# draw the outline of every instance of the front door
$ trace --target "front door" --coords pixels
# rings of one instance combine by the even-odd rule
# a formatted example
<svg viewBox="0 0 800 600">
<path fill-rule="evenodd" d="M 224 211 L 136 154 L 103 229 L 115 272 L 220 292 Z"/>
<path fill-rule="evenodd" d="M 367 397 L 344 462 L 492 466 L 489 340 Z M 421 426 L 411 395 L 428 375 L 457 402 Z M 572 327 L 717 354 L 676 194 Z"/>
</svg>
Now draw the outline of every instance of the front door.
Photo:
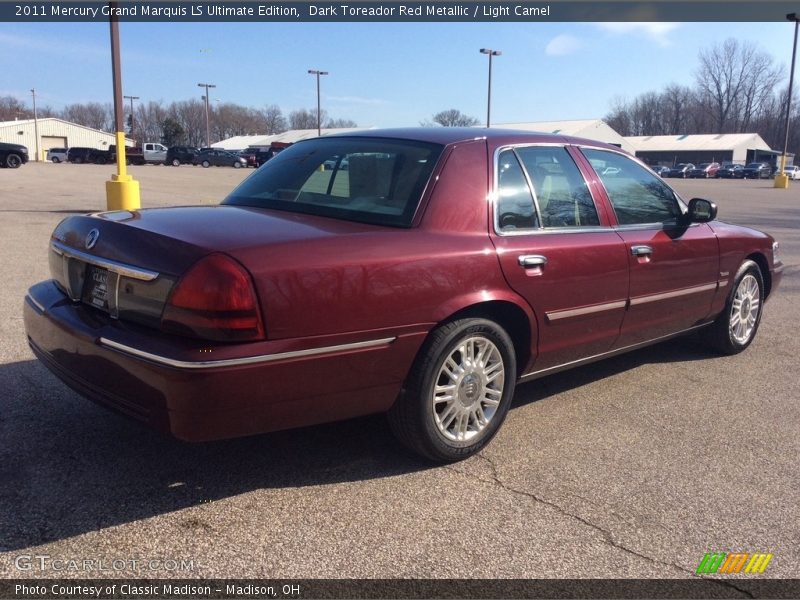
<svg viewBox="0 0 800 600">
<path fill-rule="evenodd" d="M 616 231 L 625 244 L 630 271 L 629 307 L 624 319 L 621 335 L 615 346 L 620 348 L 659 338 L 697 325 L 708 317 L 719 278 L 719 252 L 717 239 L 708 224 L 683 224 L 683 210 L 674 192 L 655 175 L 627 156 L 611 151 L 586 148 L 582 150 L 594 168 L 603 184 L 617 221 Z"/>
</svg>

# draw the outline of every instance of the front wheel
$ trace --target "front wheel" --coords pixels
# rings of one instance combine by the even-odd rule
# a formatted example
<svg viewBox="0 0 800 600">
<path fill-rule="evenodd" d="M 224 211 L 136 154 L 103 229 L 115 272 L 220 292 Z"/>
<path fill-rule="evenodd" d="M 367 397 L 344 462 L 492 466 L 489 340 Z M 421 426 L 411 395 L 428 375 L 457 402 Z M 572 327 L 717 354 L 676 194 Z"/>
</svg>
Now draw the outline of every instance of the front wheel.
<svg viewBox="0 0 800 600">
<path fill-rule="evenodd" d="M 171 163 L 173 165 L 171 166 L 177 167 L 181 165 L 181 161 L 177 158 L 174 158 Z"/>
<path fill-rule="evenodd" d="M 60 163 L 60 159 L 57 157 L 52 157 L 51 160 L 54 164 L 56 164 Z"/>
<path fill-rule="evenodd" d="M 764 286 L 763 277 L 757 264 L 751 260 L 745 260 L 738 270 L 724 309 L 716 319 L 711 327 L 709 341 L 713 347 L 725 354 L 736 354 L 746 349 L 754 339 L 760 323 L 763 308 L 764 296 Z"/>
<path fill-rule="evenodd" d="M 210 166 L 210 162 L 206 160 L 207 161 L 202 161 L 202 163 L 201 163 L 203 168 L 209 168 Z"/>
<path fill-rule="evenodd" d="M 234 168 L 238 169 L 242 167 L 242 164 L 239 162 L 235 162 L 233 165 Z"/>
<path fill-rule="evenodd" d="M 388 415 L 391 428 L 401 443 L 420 455 L 438 462 L 453 462 L 467 458 L 479 452 L 499 430 L 512 401 L 516 380 L 516 360 L 513 344 L 509 336 L 497 323 L 484 319 L 471 318 L 452 321 L 436 329 L 425 342 L 413 366 L 403 391 Z"/>
</svg>

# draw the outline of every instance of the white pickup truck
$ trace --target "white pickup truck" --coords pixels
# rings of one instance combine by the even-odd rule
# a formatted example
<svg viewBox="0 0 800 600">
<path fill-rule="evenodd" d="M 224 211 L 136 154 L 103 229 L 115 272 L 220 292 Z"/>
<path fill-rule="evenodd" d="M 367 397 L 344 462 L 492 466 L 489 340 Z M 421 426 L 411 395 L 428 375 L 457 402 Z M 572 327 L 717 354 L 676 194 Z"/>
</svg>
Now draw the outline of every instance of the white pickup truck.
<svg viewBox="0 0 800 600">
<path fill-rule="evenodd" d="M 147 163 L 152 164 L 164 164 L 166 159 L 167 147 L 159 143 L 145 143 L 140 146 L 126 147 L 125 150 L 127 164 L 142 165 Z M 116 161 L 116 150 L 114 144 L 108 148 L 111 155 L 111 162 Z"/>
</svg>

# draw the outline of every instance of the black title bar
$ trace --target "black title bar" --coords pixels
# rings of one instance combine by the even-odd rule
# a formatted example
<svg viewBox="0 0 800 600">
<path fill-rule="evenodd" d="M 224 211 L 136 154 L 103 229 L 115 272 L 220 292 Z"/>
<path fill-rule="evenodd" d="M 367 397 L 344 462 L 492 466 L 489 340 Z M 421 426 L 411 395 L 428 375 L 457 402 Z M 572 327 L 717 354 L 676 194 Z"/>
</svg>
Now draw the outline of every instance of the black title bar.
<svg viewBox="0 0 800 600">
<path fill-rule="evenodd" d="M 143 22 L 447 22 L 533 22 L 542 21 L 565 22 L 652 22 L 667 21 L 690 22 L 757 22 L 784 21 L 786 14 L 797 9 L 796 2 L 761 0 L 757 1 L 721 0 L 655 0 L 565 1 L 561 0 L 461 2 L 446 0 L 432 0 L 425 2 L 390 0 L 382 2 L 356 0 L 325 2 L 290 1 L 276 2 L 229 1 L 209 2 L 142 0 L 117 2 L 114 10 L 105 2 L 83 1 L 62 1 L 18 2 L 2 0 L 0 4 L 0 22 L 81 22 L 108 21 L 112 10 L 120 21 Z"/>
</svg>

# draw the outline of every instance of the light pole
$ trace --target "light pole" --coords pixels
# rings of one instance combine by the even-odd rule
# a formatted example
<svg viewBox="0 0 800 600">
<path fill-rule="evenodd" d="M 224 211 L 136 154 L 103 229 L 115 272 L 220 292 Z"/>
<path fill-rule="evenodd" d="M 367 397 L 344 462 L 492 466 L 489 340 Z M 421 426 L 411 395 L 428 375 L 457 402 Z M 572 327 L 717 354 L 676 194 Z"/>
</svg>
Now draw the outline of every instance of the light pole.
<svg viewBox="0 0 800 600">
<path fill-rule="evenodd" d="M 495 56 L 499 56 L 503 53 L 500 51 L 494 50 L 487 48 L 480 49 L 480 53 L 488 55 L 489 59 L 488 74 L 488 86 L 486 127 L 490 128 L 491 101 L 492 75 L 492 58 Z"/>
<path fill-rule="evenodd" d="M 320 88 L 320 76 L 326 75 L 330 74 L 326 71 L 308 69 L 308 73 L 316 76 L 317 104 L 317 122 L 318 136 L 321 136 L 321 111 Z"/>
<path fill-rule="evenodd" d="M 110 38 L 112 65 L 112 77 L 114 109 L 117 173 L 111 175 L 111 180 L 106 182 L 107 210 L 135 210 L 141 207 L 139 182 L 127 174 L 125 150 L 124 115 L 124 103 L 122 95 L 122 84 L 119 33 L 119 22 L 112 9 L 110 19 Z M 114 10 L 117 6 L 116 2 L 110 2 L 109 6 Z"/>
<path fill-rule="evenodd" d="M 204 87 L 206 92 L 204 97 L 205 101 L 206 130 L 206 148 L 210 147 L 210 136 L 209 113 L 209 88 L 214 88 L 217 86 L 215 84 L 201 83 L 197 83 L 198 87 Z"/>
<path fill-rule="evenodd" d="M 130 126 L 130 133 L 131 137 L 135 139 L 134 136 L 134 110 L 133 105 L 133 101 L 141 98 L 136 96 L 130 96 L 126 95 L 122 98 L 130 100 L 130 113 L 131 117 Z"/>
<path fill-rule="evenodd" d="M 788 94 L 786 103 L 785 126 L 785 139 L 780 169 L 778 174 L 776 174 L 774 187 L 787 189 L 789 186 L 789 178 L 784 172 L 786 160 L 786 154 L 788 150 L 789 128 L 794 74 L 798 35 L 798 25 L 800 25 L 800 19 L 795 12 L 786 15 L 786 20 L 794 22 L 795 26 L 792 56 Z"/>
<path fill-rule="evenodd" d="M 35 89 L 31 89 L 32 96 L 33 102 L 34 124 L 35 134 L 35 141 L 36 161 L 39 162 L 40 160 L 39 134 L 38 129 L 38 118 L 36 104 L 36 94 Z"/>
</svg>

